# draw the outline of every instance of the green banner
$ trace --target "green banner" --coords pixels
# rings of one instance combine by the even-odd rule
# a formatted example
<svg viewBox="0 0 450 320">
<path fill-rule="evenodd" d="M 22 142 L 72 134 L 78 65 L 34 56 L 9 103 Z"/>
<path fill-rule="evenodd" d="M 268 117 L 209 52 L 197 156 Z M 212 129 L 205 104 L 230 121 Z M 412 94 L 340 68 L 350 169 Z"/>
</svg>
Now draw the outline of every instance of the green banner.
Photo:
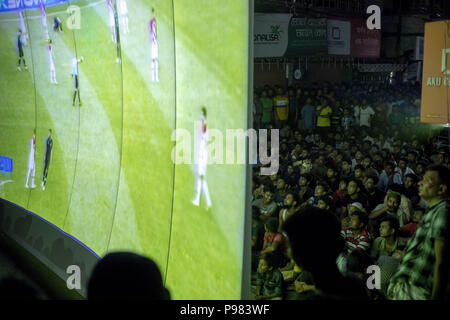
<svg viewBox="0 0 450 320">
<path fill-rule="evenodd" d="M 326 54 L 328 53 L 327 30 L 327 18 L 296 17 L 292 17 L 290 20 L 288 30 L 289 35 L 288 38 L 288 44 L 285 56 L 294 56 L 309 55 Z"/>
</svg>

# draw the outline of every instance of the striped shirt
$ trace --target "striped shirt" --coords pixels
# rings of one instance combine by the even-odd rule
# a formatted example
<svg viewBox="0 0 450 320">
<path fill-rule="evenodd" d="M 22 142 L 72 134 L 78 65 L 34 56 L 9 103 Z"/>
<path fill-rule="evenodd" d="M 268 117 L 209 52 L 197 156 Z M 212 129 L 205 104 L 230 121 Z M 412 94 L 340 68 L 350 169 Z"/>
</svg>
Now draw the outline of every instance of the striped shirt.
<svg viewBox="0 0 450 320">
<path fill-rule="evenodd" d="M 364 251 L 368 250 L 370 247 L 371 241 L 370 237 L 368 233 L 365 229 L 359 234 L 356 237 L 353 235 L 353 231 L 349 228 L 345 228 L 345 229 L 341 231 L 341 235 L 344 237 L 345 241 L 345 249 L 348 255 L 349 254 L 354 250 L 356 249 L 360 249 Z"/>
<path fill-rule="evenodd" d="M 446 242 L 450 241 L 450 197 L 439 201 L 428 208 L 423 218 L 419 223 L 415 234 L 409 241 L 404 251 L 404 256 L 400 265 L 397 271 L 390 280 L 390 288 L 400 282 L 405 282 L 412 286 L 421 288 L 425 290 L 428 297 L 431 297 L 433 287 L 435 259 L 434 238 Z M 450 281 L 446 285 L 447 289 L 446 293 L 447 297 L 450 296 Z"/>
</svg>

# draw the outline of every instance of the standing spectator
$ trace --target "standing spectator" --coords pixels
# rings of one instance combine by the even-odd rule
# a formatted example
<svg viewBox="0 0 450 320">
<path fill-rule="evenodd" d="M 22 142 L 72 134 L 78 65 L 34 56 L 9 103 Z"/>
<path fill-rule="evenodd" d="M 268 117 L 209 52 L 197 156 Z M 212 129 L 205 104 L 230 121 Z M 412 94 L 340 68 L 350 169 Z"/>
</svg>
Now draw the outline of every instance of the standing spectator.
<svg viewBox="0 0 450 320">
<path fill-rule="evenodd" d="M 331 119 L 332 110 L 330 106 L 329 107 L 328 102 L 326 98 L 322 98 L 321 101 L 321 105 L 317 106 L 316 109 L 317 121 L 317 125 L 316 125 L 320 133 L 325 134 L 329 131 L 331 124 L 330 117 Z"/>
<path fill-rule="evenodd" d="M 286 122 L 288 118 L 288 112 L 289 100 L 287 96 L 283 94 L 283 90 L 280 86 L 277 89 L 277 94 L 273 99 L 273 103 L 275 110 L 275 124 L 277 128 L 282 128 Z"/>
<path fill-rule="evenodd" d="M 289 125 L 293 128 L 297 128 L 296 127 L 298 123 L 297 121 L 299 105 L 300 102 L 298 97 L 296 95 L 294 90 L 291 86 L 289 89 L 288 87 L 288 98 L 289 102 L 288 109 L 288 121 Z"/>
<path fill-rule="evenodd" d="M 364 127 L 371 127 L 371 118 L 375 115 L 375 111 L 373 110 L 371 106 L 367 105 L 367 101 L 364 100 L 359 111 L 359 126 Z"/>
<path fill-rule="evenodd" d="M 450 214 L 449 210 L 450 184 L 450 169 L 445 166 L 438 165 L 429 167 L 424 175 L 423 180 L 419 182 L 419 194 L 428 204 L 427 210 L 414 236 L 408 243 L 405 250 L 404 256 L 396 274 L 391 278 L 388 290 L 389 298 L 396 300 L 446 300 L 450 298 L 450 281 L 449 276 L 450 252 L 449 248 L 450 234 Z"/>
<path fill-rule="evenodd" d="M 346 132 L 350 130 L 353 125 L 353 124 L 355 121 L 348 108 L 345 108 L 343 117 L 341 119 L 341 126 L 344 130 Z"/>
<path fill-rule="evenodd" d="M 306 103 L 301 110 L 300 115 L 301 113 L 302 127 L 303 129 L 307 131 L 311 131 L 313 128 L 314 124 L 315 108 L 312 104 L 312 99 L 307 97 L 306 102 Z"/>
<path fill-rule="evenodd" d="M 263 90 L 261 94 L 261 98 L 260 99 L 262 106 L 262 115 L 261 120 L 262 128 L 264 129 L 268 129 L 272 121 L 273 107 L 273 100 L 267 96 L 267 91 Z"/>
</svg>

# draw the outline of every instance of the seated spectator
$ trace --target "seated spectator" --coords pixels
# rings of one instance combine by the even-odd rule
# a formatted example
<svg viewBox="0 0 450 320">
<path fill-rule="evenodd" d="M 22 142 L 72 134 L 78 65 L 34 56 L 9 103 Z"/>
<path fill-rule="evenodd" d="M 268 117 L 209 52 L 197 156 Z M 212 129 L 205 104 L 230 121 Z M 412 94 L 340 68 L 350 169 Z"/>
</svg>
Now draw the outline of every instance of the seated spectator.
<svg viewBox="0 0 450 320">
<path fill-rule="evenodd" d="M 413 214 L 413 206 L 411 200 L 406 196 L 406 192 L 404 187 L 402 186 L 404 185 L 393 184 L 395 185 L 390 186 L 388 190 L 388 193 L 392 192 L 401 194 L 400 195 L 400 202 L 399 209 L 403 212 L 404 216 L 404 219 L 403 224 L 409 223 Z"/>
<path fill-rule="evenodd" d="M 324 196 L 319 197 L 317 207 L 318 207 L 325 210 L 330 210 L 328 211 L 334 212 L 333 200 L 331 197 L 327 195 L 322 195 Z"/>
<path fill-rule="evenodd" d="M 386 215 L 395 216 L 399 221 L 401 227 L 407 222 L 406 213 L 400 208 L 401 194 L 394 192 L 388 192 L 385 198 L 385 202 L 380 204 L 370 213 L 369 217 L 371 220 L 370 225 L 371 231 L 378 235 L 377 229 L 379 229 L 380 220 L 382 216 Z"/>
<path fill-rule="evenodd" d="M 402 157 L 402 158 L 399 159 L 398 166 L 400 170 L 401 178 L 402 176 L 402 180 L 404 183 L 406 179 L 406 175 L 411 174 L 415 174 L 413 170 L 408 166 L 408 159 Z"/>
<path fill-rule="evenodd" d="M 309 198 L 305 204 L 316 205 L 318 204 L 319 197 L 323 196 L 327 194 L 328 187 L 326 183 L 324 182 L 318 182 L 316 185 L 315 189 L 314 194 L 313 196 Z"/>
<path fill-rule="evenodd" d="M 260 252 L 263 246 L 263 241 L 265 232 L 264 225 L 259 219 L 259 211 L 257 207 L 252 207 L 252 249 L 251 247 L 252 253 L 252 271 L 256 271 L 258 260 L 257 260 Z"/>
<path fill-rule="evenodd" d="M 282 298 L 283 277 L 278 267 L 278 257 L 273 253 L 269 252 L 261 256 L 259 263 L 256 284 L 255 300 L 281 300 Z"/>
<path fill-rule="evenodd" d="M 328 166 L 326 175 L 326 177 L 327 175 L 326 182 L 333 192 L 338 189 L 339 186 L 338 173 L 334 166 Z"/>
<path fill-rule="evenodd" d="M 365 183 L 365 188 L 367 192 L 368 202 L 368 211 L 371 212 L 376 206 L 382 202 L 383 202 L 385 195 L 386 194 L 374 186 L 376 186 L 377 185 L 378 181 L 378 177 L 376 176 L 368 176 Z"/>
<path fill-rule="evenodd" d="M 359 211 L 354 211 L 350 216 L 350 227 L 342 230 L 341 233 L 344 238 L 345 242 L 345 246 L 346 254 L 350 254 L 353 250 L 357 249 L 365 251 L 369 249 L 371 244 L 371 240 L 369 234 L 366 229 L 368 221 L 368 217 L 366 213 Z"/>
<path fill-rule="evenodd" d="M 285 238 L 282 233 L 278 232 L 278 220 L 275 218 L 271 218 L 266 221 L 264 225 L 265 231 L 264 238 L 263 247 L 261 251 L 261 255 L 265 254 L 269 252 L 273 252 L 277 254 L 281 258 L 280 262 L 283 262 L 287 256 L 287 246 Z M 284 267 L 284 264 L 280 265 Z"/>
<path fill-rule="evenodd" d="M 353 174 L 352 172 L 351 161 L 346 158 L 344 158 L 341 163 L 342 165 L 341 173 L 340 174 L 340 178 L 341 180 L 344 179 L 350 180 L 351 179 Z"/>
<path fill-rule="evenodd" d="M 299 208 L 298 206 L 297 208 L 298 198 L 295 193 L 291 192 L 288 192 L 284 200 L 284 205 L 282 209 L 280 210 L 279 215 L 278 232 L 281 232 L 281 227 L 284 222 L 288 217 L 300 209 Z"/>
<path fill-rule="evenodd" d="M 353 214 L 353 213 L 357 211 L 366 212 L 365 208 L 363 207 L 361 203 L 357 202 L 356 202 L 349 204 L 349 210 L 348 214 L 349 216 Z"/>
<path fill-rule="evenodd" d="M 362 182 L 365 178 L 365 168 L 362 164 L 358 164 L 355 166 L 354 175 L 354 179 L 360 180 Z"/>
<path fill-rule="evenodd" d="M 412 222 L 409 223 L 400 228 L 400 232 L 404 233 L 405 237 L 413 237 L 417 229 L 418 224 L 422 219 L 425 211 L 426 210 L 420 207 L 415 207 L 413 215 Z"/>
<path fill-rule="evenodd" d="M 381 220 L 379 232 L 380 236 L 374 242 L 370 254 L 373 259 L 377 260 L 381 256 L 391 256 L 400 260 L 403 255 L 403 251 L 405 247 L 406 242 L 400 238 L 398 234 L 399 230 L 399 223 L 397 218 L 392 216 L 386 216 Z"/>
<path fill-rule="evenodd" d="M 405 181 L 405 195 L 411 200 L 411 204 L 414 206 L 418 205 L 420 201 L 420 197 L 418 193 L 418 189 L 417 182 L 418 184 L 418 179 L 416 175 L 412 173 L 408 174 L 406 174 Z"/>
<path fill-rule="evenodd" d="M 325 210 L 311 206 L 307 206 L 287 219 L 283 227 L 288 237 L 291 248 L 293 259 L 300 268 L 311 273 L 316 289 L 316 293 L 315 297 L 322 299 L 343 300 L 347 299 L 354 300 L 368 300 L 364 285 L 361 281 L 342 275 L 337 267 L 336 261 L 338 256 L 342 251 L 344 247 L 344 240 L 340 234 L 340 224 L 336 217 L 331 213 Z"/>
<path fill-rule="evenodd" d="M 276 211 L 277 207 L 276 203 L 272 200 L 272 192 L 268 191 L 266 191 L 263 198 L 261 199 L 257 199 L 252 202 L 252 206 L 254 206 L 258 208 L 260 213 L 259 218 L 261 221 L 265 221 L 271 217 L 273 217 Z"/>
<path fill-rule="evenodd" d="M 299 203 L 302 203 L 314 195 L 314 191 L 310 186 L 310 184 L 312 180 L 312 176 L 309 174 L 303 174 L 300 176 L 299 183 L 299 187 L 297 190 L 297 194 L 299 199 Z"/>
<path fill-rule="evenodd" d="M 279 178 L 276 185 L 277 189 L 274 196 L 274 200 L 278 207 L 282 207 L 284 205 L 284 201 L 285 197 L 287 194 L 288 186 L 282 178 Z"/>
<path fill-rule="evenodd" d="M 403 184 L 402 178 L 400 173 L 393 172 L 395 167 L 394 162 L 388 161 L 384 163 L 384 169 L 381 173 L 379 177 L 379 181 L 376 187 L 381 190 L 381 191 L 386 192 L 389 187 L 393 184 Z"/>
<path fill-rule="evenodd" d="M 341 215 L 346 215 L 348 212 L 349 207 L 351 203 L 358 202 L 362 204 L 362 205 L 366 210 L 367 206 L 367 197 L 362 192 L 362 188 L 364 188 L 361 181 L 353 179 L 349 181 L 347 188 L 347 195 L 344 199 L 341 209 Z"/>
<path fill-rule="evenodd" d="M 345 179 L 341 179 L 339 183 L 339 185 L 338 189 L 334 192 L 333 197 L 334 205 L 339 208 L 343 206 L 344 204 L 343 205 L 344 200 L 347 195 L 347 187 L 348 181 Z"/>
<path fill-rule="evenodd" d="M 169 300 L 170 296 L 169 291 L 164 287 L 162 277 L 158 267 L 155 262 L 145 257 L 129 252 L 116 252 L 108 254 L 99 261 L 95 267 L 89 280 L 88 289 L 88 300 L 127 300 L 132 299 L 155 300 Z"/>
</svg>

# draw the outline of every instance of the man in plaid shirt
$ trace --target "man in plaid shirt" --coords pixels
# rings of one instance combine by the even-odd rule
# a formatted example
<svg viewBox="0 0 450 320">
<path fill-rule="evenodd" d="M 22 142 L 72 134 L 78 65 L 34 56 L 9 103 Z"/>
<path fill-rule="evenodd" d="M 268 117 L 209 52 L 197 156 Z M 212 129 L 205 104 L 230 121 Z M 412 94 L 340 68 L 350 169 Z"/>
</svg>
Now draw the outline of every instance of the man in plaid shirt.
<svg viewBox="0 0 450 320">
<path fill-rule="evenodd" d="M 420 222 L 414 236 L 408 243 L 404 252 L 404 256 L 398 269 L 391 279 L 388 288 L 388 298 L 395 300 L 441 300 L 450 298 L 450 283 L 449 279 L 450 261 L 450 169 L 442 164 L 429 167 L 419 184 L 419 195 L 427 202 L 428 208 L 423 218 Z"/>
</svg>

